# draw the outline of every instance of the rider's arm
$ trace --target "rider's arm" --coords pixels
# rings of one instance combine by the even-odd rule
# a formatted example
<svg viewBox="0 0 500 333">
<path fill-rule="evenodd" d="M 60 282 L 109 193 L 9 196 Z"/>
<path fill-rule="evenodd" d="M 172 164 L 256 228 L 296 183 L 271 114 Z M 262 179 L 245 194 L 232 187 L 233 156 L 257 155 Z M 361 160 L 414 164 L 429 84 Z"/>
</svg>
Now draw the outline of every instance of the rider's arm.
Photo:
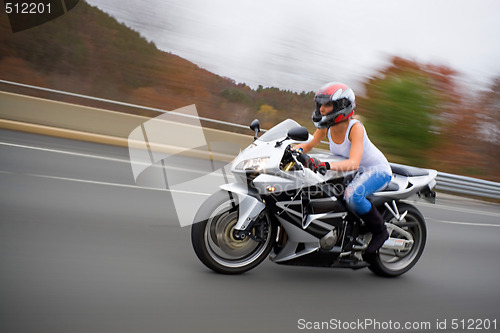
<svg viewBox="0 0 500 333">
<path fill-rule="evenodd" d="M 364 129 L 361 124 L 357 123 L 358 124 L 353 125 L 350 131 L 349 135 L 349 139 L 351 142 L 350 154 L 348 159 L 343 161 L 329 163 L 331 170 L 342 171 L 352 171 L 358 169 L 362 158 L 363 150 Z"/>
<path fill-rule="evenodd" d="M 294 147 L 295 150 L 302 148 L 303 152 L 306 153 L 308 152 L 318 144 L 320 143 L 322 139 L 324 139 L 327 134 L 327 129 L 318 129 L 313 133 L 313 138 L 310 142 L 306 143 L 300 144 Z"/>
</svg>

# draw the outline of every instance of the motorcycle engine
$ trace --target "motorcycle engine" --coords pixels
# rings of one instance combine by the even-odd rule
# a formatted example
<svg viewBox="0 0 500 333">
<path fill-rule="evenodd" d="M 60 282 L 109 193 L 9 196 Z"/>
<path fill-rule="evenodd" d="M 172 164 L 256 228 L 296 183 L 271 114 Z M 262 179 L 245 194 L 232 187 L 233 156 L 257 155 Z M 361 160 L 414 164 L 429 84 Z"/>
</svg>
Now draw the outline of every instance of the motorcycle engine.
<svg viewBox="0 0 500 333">
<path fill-rule="evenodd" d="M 325 250 L 330 250 L 334 247 L 338 240 L 338 236 L 337 229 L 335 228 L 332 230 L 323 237 L 320 240 L 320 247 Z"/>
</svg>

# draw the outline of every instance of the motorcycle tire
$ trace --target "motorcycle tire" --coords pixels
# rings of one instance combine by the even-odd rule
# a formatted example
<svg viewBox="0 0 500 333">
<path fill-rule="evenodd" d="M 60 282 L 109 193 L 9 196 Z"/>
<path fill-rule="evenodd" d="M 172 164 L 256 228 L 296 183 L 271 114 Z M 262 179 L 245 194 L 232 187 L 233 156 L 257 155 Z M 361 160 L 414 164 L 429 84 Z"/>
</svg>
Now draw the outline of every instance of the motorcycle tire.
<svg viewBox="0 0 500 333">
<path fill-rule="evenodd" d="M 377 255 L 371 259 L 369 269 L 377 275 L 385 277 L 395 277 L 405 273 L 413 267 L 420 258 L 424 250 L 427 235 L 427 231 L 424 217 L 416 207 L 405 203 L 399 203 L 398 212 L 402 214 L 407 211 L 403 220 L 397 224 L 412 235 L 415 244 L 408 250 L 402 251 L 380 249 Z M 388 223 L 392 223 L 393 215 L 389 212 L 384 213 L 384 219 Z M 389 236 L 398 238 L 398 235 L 393 234 Z"/>
<path fill-rule="evenodd" d="M 267 217 L 257 228 L 264 228 L 264 230 L 253 230 L 254 234 L 262 234 L 266 236 L 262 242 L 258 242 L 249 237 L 242 240 L 236 239 L 233 234 L 234 228 L 238 219 L 238 210 L 237 195 L 231 195 L 228 191 L 220 190 L 208 198 L 202 205 L 198 211 L 191 229 L 191 239 L 193 248 L 200 261 L 209 268 L 216 272 L 224 274 L 240 274 L 249 271 L 261 263 L 269 254 L 274 245 L 277 229 Z"/>
</svg>

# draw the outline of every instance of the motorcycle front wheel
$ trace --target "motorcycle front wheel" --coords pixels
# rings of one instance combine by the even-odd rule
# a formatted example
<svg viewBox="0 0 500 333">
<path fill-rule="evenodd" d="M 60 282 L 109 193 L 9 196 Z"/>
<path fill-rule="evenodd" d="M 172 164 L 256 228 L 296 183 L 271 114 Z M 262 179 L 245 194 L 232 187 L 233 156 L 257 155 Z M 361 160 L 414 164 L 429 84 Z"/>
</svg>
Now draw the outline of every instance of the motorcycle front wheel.
<svg viewBox="0 0 500 333">
<path fill-rule="evenodd" d="M 239 213 L 236 195 L 231 195 L 226 191 L 220 190 L 208 198 L 200 208 L 196 215 L 191 231 L 191 239 L 194 251 L 202 263 L 216 272 L 224 274 L 240 274 L 252 269 L 261 263 L 269 254 L 274 244 L 276 236 L 276 229 L 267 217 L 252 230 L 252 234 L 258 236 L 260 242 L 248 237 L 242 240 L 234 238 L 234 228 L 238 220 Z"/>
<path fill-rule="evenodd" d="M 411 234 L 414 242 L 411 248 L 403 251 L 397 250 L 392 250 L 381 248 L 376 256 L 370 264 L 369 269 L 378 275 L 386 277 L 393 277 L 401 275 L 411 269 L 417 262 L 420 258 L 424 250 L 427 234 L 425 219 L 417 208 L 411 205 L 404 203 L 399 203 L 398 211 L 400 215 L 407 212 L 403 220 L 396 222 L 391 213 L 387 212 L 384 215 L 384 219 L 388 223 L 397 223 L 402 229 Z M 405 239 L 405 238 L 393 231 L 389 237 Z"/>
</svg>

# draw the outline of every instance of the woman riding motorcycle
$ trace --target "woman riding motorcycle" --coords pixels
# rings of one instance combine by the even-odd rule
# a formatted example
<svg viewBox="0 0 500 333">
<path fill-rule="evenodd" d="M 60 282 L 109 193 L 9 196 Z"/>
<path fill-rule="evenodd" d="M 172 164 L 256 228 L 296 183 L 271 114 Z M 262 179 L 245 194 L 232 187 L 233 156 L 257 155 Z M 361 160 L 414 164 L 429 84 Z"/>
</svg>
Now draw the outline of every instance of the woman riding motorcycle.
<svg viewBox="0 0 500 333">
<path fill-rule="evenodd" d="M 372 234 L 372 238 L 364 254 L 364 260 L 370 261 L 389 236 L 382 217 L 379 212 L 366 197 L 383 188 L 390 182 L 392 175 L 391 168 L 385 156 L 369 139 L 362 123 L 358 120 L 353 118 L 355 106 L 355 95 L 351 88 L 342 83 L 332 82 L 321 87 L 316 93 L 314 98 L 316 107 L 312 115 L 313 123 L 317 128 L 310 142 L 297 145 L 294 149 L 301 149 L 305 154 L 309 151 L 327 136 L 331 152 L 347 159 L 339 162 L 323 162 L 304 154 L 302 158 L 304 164 L 316 171 L 325 172 L 326 170 L 349 171 L 357 170 L 356 176 L 345 189 L 344 197 L 349 208 L 360 216 L 367 226 Z"/>
</svg>

